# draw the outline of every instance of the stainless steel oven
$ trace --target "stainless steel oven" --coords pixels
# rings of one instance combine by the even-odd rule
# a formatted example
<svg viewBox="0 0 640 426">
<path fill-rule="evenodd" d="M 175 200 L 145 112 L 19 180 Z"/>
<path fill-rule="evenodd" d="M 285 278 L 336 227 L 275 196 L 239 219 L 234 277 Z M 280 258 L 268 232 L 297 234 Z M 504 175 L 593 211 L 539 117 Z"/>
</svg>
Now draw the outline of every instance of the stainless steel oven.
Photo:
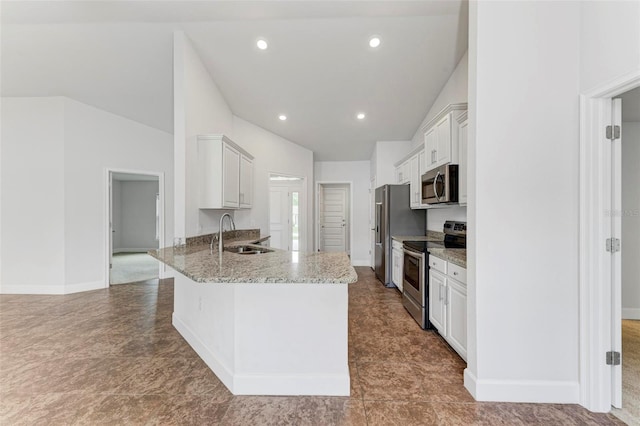
<svg viewBox="0 0 640 426">
<path fill-rule="evenodd" d="M 431 327 L 428 321 L 428 307 L 427 303 L 428 285 L 426 270 L 426 259 L 428 255 L 426 252 L 413 250 L 405 244 L 403 250 L 404 254 L 403 271 L 403 305 L 423 329 Z"/>
<path fill-rule="evenodd" d="M 429 171 L 422 175 L 422 204 L 454 203 L 458 201 L 458 165 L 452 164 L 447 164 Z"/>
</svg>

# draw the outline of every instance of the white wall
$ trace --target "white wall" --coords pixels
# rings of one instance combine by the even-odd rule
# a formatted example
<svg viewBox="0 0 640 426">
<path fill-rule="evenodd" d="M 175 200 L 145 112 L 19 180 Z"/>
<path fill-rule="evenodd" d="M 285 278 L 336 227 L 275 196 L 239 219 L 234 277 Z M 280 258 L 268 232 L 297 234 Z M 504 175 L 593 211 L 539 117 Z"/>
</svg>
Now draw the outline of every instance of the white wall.
<svg viewBox="0 0 640 426">
<path fill-rule="evenodd" d="M 66 98 L 22 98 L 18 99 L 3 99 L 2 119 L 3 123 L 3 164 L 2 219 L 5 223 L 2 244 L 7 250 L 7 259 L 3 251 L 2 291 L 14 293 L 66 293 L 108 286 L 105 268 L 107 256 L 106 226 L 107 181 L 106 168 L 111 168 L 164 173 L 167 181 L 165 202 L 167 207 L 165 238 L 170 241 L 173 237 L 172 217 L 173 195 L 172 150 L 171 135 L 115 115 Z M 18 194 L 22 201 L 16 204 L 12 197 Z M 12 164 L 19 165 L 23 171 L 12 170 Z M 4 183 L 12 187 L 5 192 Z M 16 233 L 12 235 L 10 228 L 16 228 Z"/>
<path fill-rule="evenodd" d="M 431 107 L 425 118 L 416 131 L 412 139 L 412 148 L 424 143 L 424 134 L 421 129 L 449 104 L 458 103 L 464 103 L 468 101 L 468 51 L 461 59 Z"/>
<path fill-rule="evenodd" d="M 623 246 L 622 255 L 622 319 L 640 319 L 640 192 L 637 187 L 640 180 L 640 131 L 640 122 L 622 122 L 622 242 Z"/>
<path fill-rule="evenodd" d="M 479 400 L 554 402 L 575 403 L 579 399 L 578 308 L 578 79 L 580 68 L 580 2 L 472 2 L 470 10 L 471 27 L 469 48 L 470 136 L 477 146 L 468 153 L 471 164 L 470 212 L 469 283 L 469 363 L 465 375 L 465 384 Z"/>
<path fill-rule="evenodd" d="M 395 169 L 394 164 L 409 153 L 411 150 L 411 141 L 377 141 L 371 159 L 370 174 L 370 178 L 376 177 L 376 188 L 386 184 L 396 184 Z"/>
<path fill-rule="evenodd" d="M 197 149 L 196 136 L 200 134 L 224 134 L 233 139 L 233 117 L 232 112 L 191 42 L 183 32 L 177 31 L 174 36 L 174 166 L 176 173 L 176 236 L 180 237 L 201 235 L 218 231 L 220 217 L 226 211 L 220 210 L 199 210 L 197 200 Z"/>
<path fill-rule="evenodd" d="M 615 78 L 638 70 L 640 66 L 640 39 L 638 22 L 640 22 L 640 1 L 621 1 L 581 1 L 580 58 L 581 65 L 580 82 L 580 90 L 584 93 L 598 86 Z"/>
<path fill-rule="evenodd" d="M 260 228 L 264 234 L 269 231 L 268 204 L 268 176 L 270 172 L 293 175 L 305 178 L 308 200 L 313 198 L 313 152 L 235 116 L 214 81 L 215 77 L 209 74 L 192 44 L 183 32 L 175 32 L 174 37 L 174 72 L 175 132 L 174 141 L 176 176 L 176 205 L 183 198 L 185 207 L 176 206 L 176 228 L 184 226 L 184 236 L 194 236 L 218 231 L 219 219 L 225 210 L 199 210 L 197 202 L 197 165 L 196 136 L 202 134 L 223 133 L 254 156 L 254 191 L 253 208 L 249 210 L 228 211 L 233 215 L 238 228 Z M 313 250 L 312 228 L 313 203 L 309 201 L 307 215 L 307 249 Z"/>
<path fill-rule="evenodd" d="M 2 259 L 2 274 L 0 278 L 0 292 L 4 293 L 22 289 L 26 292 L 61 292 L 65 282 L 65 260 L 64 242 L 65 238 L 64 173 L 64 143 L 63 98 L 2 98 L 1 111 L 1 174 L 2 238 L 0 242 L 0 255 Z"/>
<path fill-rule="evenodd" d="M 306 225 L 306 251 L 313 251 L 313 202 L 314 198 L 313 179 L 313 152 L 303 147 L 276 135 L 238 117 L 234 116 L 233 123 L 234 141 L 244 148 L 254 156 L 254 183 L 253 208 L 249 210 L 239 210 L 235 212 L 236 224 L 238 228 L 260 228 L 263 234 L 267 234 L 269 230 L 269 174 L 273 173 L 304 178 L 307 198 Z"/>
<path fill-rule="evenodd" d="M 83 286 L 109 282 L 104 272 L 104 260 L 107 256 L 104 227 L 108 220 L 105 212 L 107 168 L 143 172 L 165 173 L 165 242 L 173 241 L 173 152 L 172 135 L 70 99 L 65 100 L 65 218 L 66 286 Z"/>
<path fill-rule="evenodd" d="M 352 161 L 344 162 L 328 161 L 326 162 L 315 162 L 314 171 L 316 182 L 347 182 L 351 183 L 353 197 L 351 201 L 352 217 L 351 228 L 352 226 L 351 257 L 352 264 L 358 266 L 370 266 L 370 238 L 369 207 L 370 161 Z"/>
<path fill-rule="evenodd" d="M 112 236 L 112 248 L 113 252 L 117 252 L 122 248 L 121 237 L 123 232 L 122 219 L 122 181 L 117 180 L 113 180 L 112 185 L 112 229 L 113 227 Z"/>
<path fill-rule="evenodd" d="M 156 237 L 156 196 L 159 190 L 157 181 L 121 181 L 121 199 L 122 205 L 121 216 L 121 223 L 122 233 L 119 246 L 114 245 L 114 249 L 118 248 L 122 251 L 146 251 L 154 248 L 158 248 L 158 241 Z M 165 244 L 170 245 L 170 242 Z"/>
</svg>

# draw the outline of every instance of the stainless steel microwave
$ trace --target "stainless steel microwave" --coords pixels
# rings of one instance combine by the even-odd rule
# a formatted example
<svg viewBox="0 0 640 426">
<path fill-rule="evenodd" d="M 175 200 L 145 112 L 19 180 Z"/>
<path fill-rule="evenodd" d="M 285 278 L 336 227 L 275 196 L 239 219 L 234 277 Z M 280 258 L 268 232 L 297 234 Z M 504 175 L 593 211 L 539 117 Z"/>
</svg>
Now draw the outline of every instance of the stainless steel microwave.
<svg viewBox="0 0 640 426">
<path fill-rule="evenodd" d="M 452 164 L 447 164 L 429 171 L 422 175 L 422 204 L 453 203 L 458 202 L 458 165 Z"/>
</svg>

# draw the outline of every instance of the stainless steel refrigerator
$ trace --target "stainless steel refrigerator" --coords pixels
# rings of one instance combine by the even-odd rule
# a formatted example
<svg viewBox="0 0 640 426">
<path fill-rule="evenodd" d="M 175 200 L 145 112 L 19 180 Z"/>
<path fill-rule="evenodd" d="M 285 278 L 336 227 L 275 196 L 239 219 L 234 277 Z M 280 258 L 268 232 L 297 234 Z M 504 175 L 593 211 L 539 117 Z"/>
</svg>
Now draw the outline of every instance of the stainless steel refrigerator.
<svg viewBox="0 0 640 426">
<path fill-rule="evenodd" d="M 410 185 L 385 185 L 375 189 L 375 273 L 378 279 L 389 287 L 394 286 L 392 282 L 392 236 L 423 236 L 426 232 L 426 210 L 411 210 L 410 205 Z"/>
</svg>

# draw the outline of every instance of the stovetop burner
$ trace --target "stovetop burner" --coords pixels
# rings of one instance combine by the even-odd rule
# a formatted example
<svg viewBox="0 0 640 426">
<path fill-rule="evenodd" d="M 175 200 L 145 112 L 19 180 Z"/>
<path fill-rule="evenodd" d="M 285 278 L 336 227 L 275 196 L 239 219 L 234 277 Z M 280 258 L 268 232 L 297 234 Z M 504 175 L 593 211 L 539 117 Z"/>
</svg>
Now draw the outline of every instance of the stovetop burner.
<svg viewBox="0 0 640 426">
<path fill-rule="evenodd" d="M 407 249 L 419 252 L 426 252 L 430 248 L 459 248 L 466 249 L 466 222 L 446 221 L 443 228 L 445 235 L 443 241 L 405 241 L 404 245 Z"/>
</svg>

